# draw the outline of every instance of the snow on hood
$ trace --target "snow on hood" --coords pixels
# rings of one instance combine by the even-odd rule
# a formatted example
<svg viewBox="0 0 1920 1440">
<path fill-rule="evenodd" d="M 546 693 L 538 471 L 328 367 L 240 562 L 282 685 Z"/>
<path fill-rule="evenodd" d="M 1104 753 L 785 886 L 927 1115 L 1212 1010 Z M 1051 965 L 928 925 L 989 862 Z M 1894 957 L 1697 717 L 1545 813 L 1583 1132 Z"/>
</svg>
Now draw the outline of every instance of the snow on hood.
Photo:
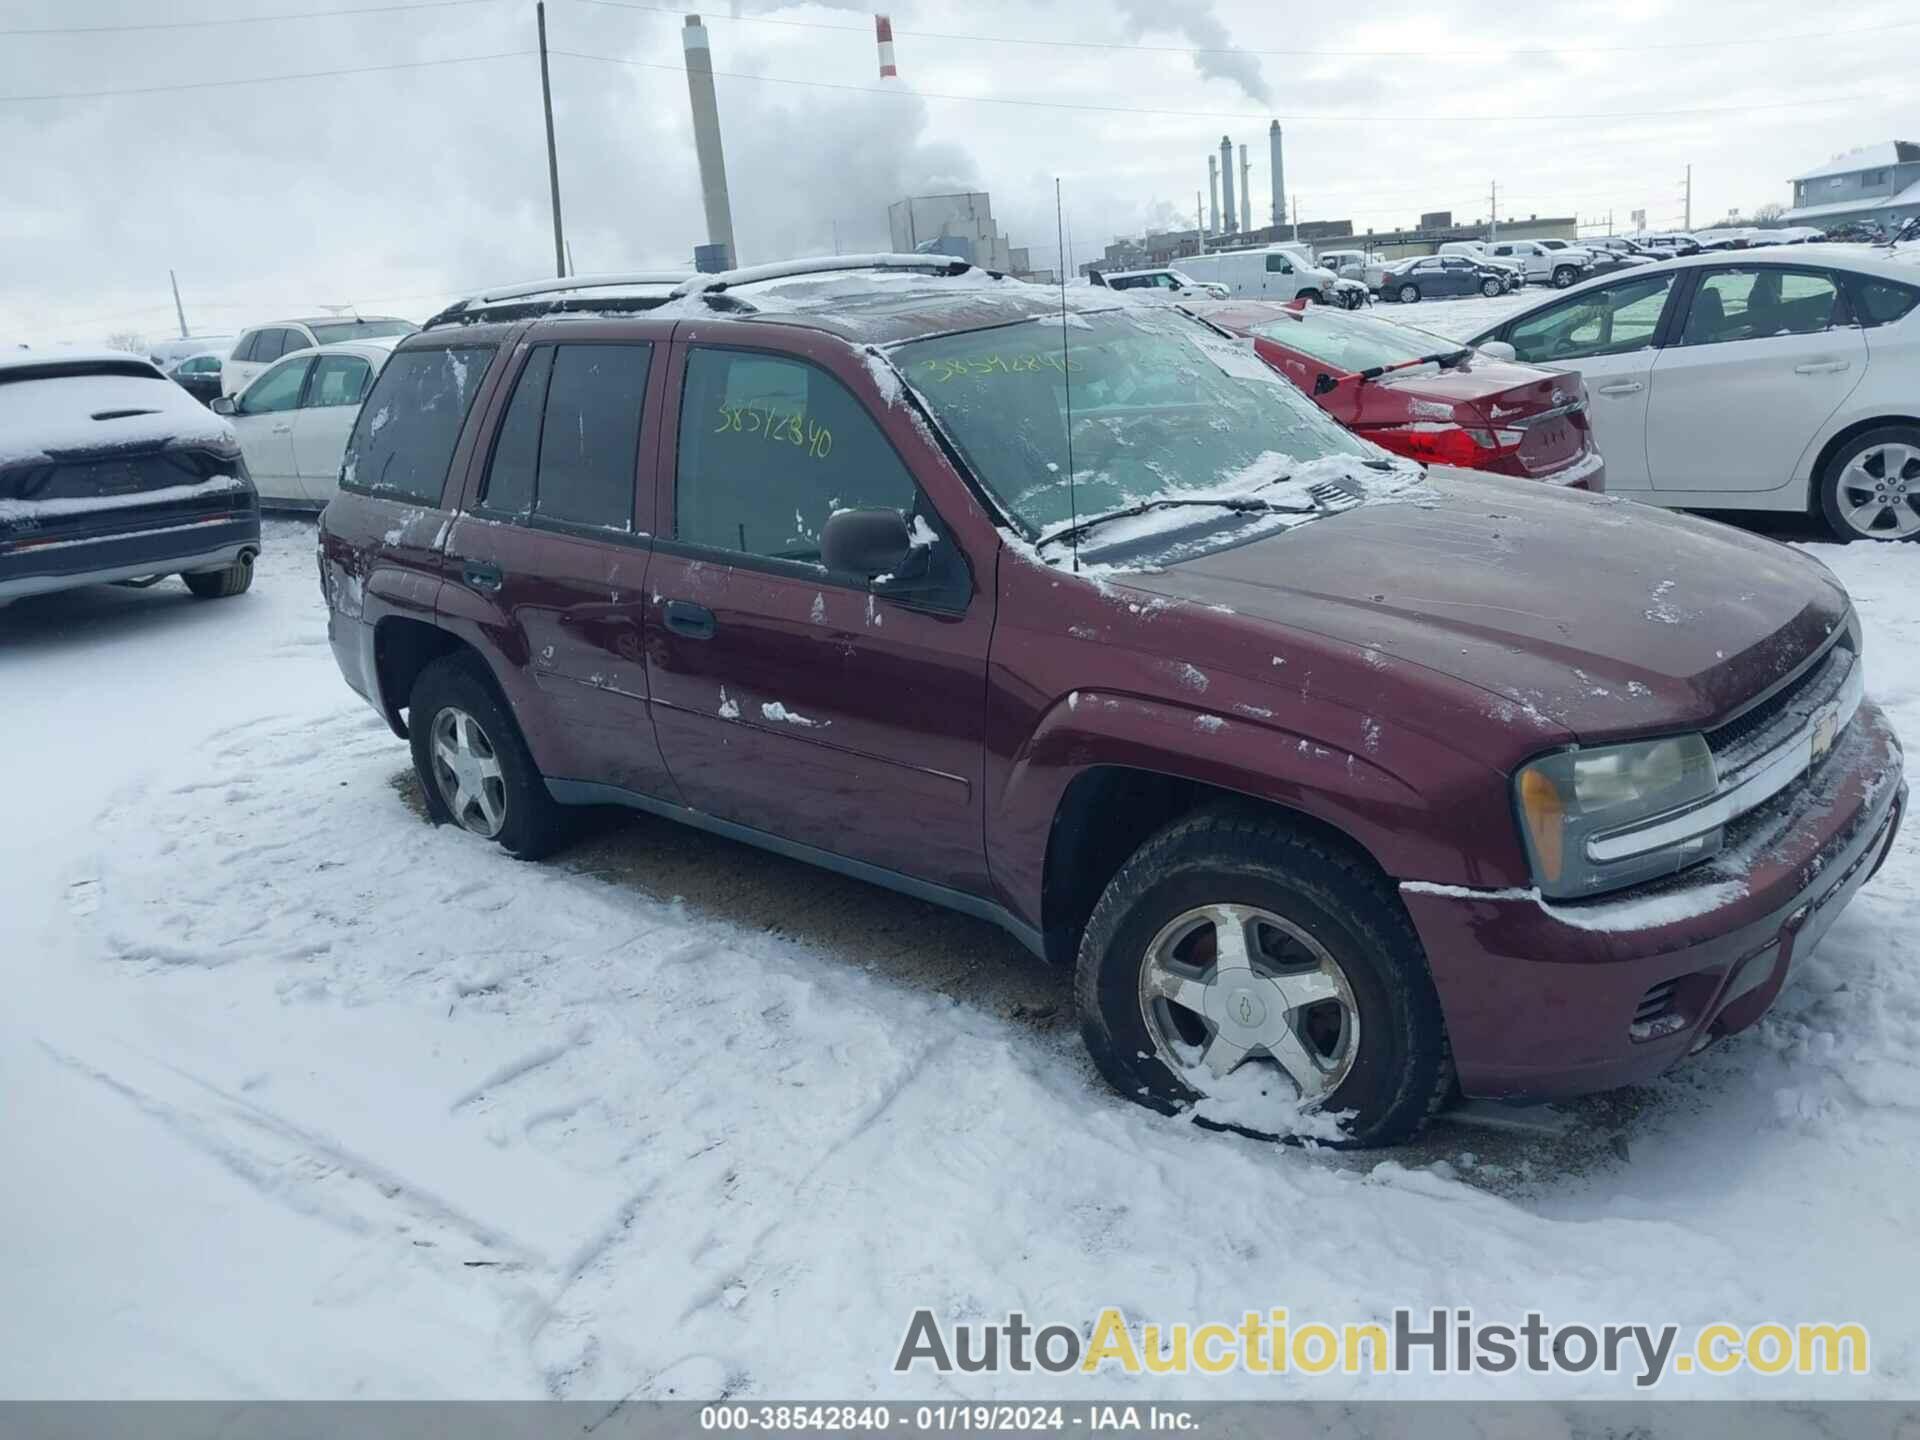
<svg viewBox="0 0 1920 1440">
<path fill-rule="evenodd" d="M 228 447 L 235 443 L 233 428 L 178 385 L 153 371 L 150 377 L 130 373 L 80 374 L 0 381 L 0 466 L 41 461 L 78 453 L 147 448 L 163 445 Z M 41 356 L 41 363 L 53 357 L 65 363 L 71 358 Z M 118 356 L 114 363 L 125 365 L 130 357 Z"/>
</svg>

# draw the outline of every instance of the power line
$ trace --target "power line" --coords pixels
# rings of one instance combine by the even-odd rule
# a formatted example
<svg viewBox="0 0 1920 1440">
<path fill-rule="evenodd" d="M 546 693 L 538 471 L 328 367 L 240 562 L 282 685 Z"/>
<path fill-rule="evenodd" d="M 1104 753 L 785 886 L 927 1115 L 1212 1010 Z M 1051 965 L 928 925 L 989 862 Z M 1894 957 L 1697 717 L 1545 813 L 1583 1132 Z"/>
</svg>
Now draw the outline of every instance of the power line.
<svg viewBox="0 0 1920 1440">
<path fill-rule="evenodd" d="M 472 63 L 530 56 L 535 51 L 518 50 L 483 55 L 422 60 L 316 71 L 89 91 L 0 96 L 0 103 L 30 103 L 143 95 L 275 83 L 287 81 L 338 77 Z"/>
<path fill-rule="evenodd" d="M 398 3 L 339 9 L 192 20 L 84 26 L 12 27 L 0 29 L 0 36 L 18 37 L 72 35 L 181 30 L 361 15 L 436 10 L 465 6 L 500 3 L 500 0 L 417 0 L 417 3 Z"/>
<path fill-rule="evenodd" d="M 1200 111 L 1082 103 L 862 86 L 715 70 L 717 77 L 904 99 L 925 99 L 1092 112 L 1235 121 L 1280 119 L 1298 123 L 1485 123 L 1491 121 L 1553 122 L 1686 117 L 1860 103 L 1880 97 L 1849 95 L 1739 105 L 1614 112 L 1568 112 L 1521 114 L 1444 114 L 1424 113 L 1412 115 L 1278 113 L 1271 111 Z M 549 54 L 638 68 L 685 74 L 684 66 L 552 48 Z"/>
<path fill-rule="evenodd" d="M 1456 50 L 1385 50 L 1175 46 L 1129 42 L 1058 39 L 895 29 L 896 37 L 1063 48 L 1128 51 L 1199 56 L 1242 55 L 1272 57 L 1369 58 L 1425 59 L 1438 57 L 1503 59 L 1517 56 L 1732 48 L 1738 46 L 1803 43 L 1807 41 L 1861 36 L 1920 26 L 1920 20 L 1860 28 L 1763 37 L 1651 43 L 1641 45 L 1532 47 Z M 751 23 L 867 35 L 869 28 L 811 21 L 736 15 L 718 18 Z M 634 0 L 577 0 L 577 3 L 675 16 L 682 14 L 682 9 L 638 3 Z"/>
</svg>

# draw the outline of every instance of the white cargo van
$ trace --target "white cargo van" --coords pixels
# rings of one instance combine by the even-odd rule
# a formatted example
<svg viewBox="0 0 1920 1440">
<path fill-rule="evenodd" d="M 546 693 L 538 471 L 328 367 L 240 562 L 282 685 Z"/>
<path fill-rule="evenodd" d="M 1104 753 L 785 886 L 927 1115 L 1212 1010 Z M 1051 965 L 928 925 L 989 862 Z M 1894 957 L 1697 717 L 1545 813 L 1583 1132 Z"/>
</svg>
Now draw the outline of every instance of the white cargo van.
<svg viewBox="0 0 1920 1440">
<path fill-rule="evenodd" d="M 1303 298 L 1329 302 L 1333 301 L 1337 278 L 1332 272 L 1313 263 L 1304 250 L 1285 245 L 1271 246 L 1185 257 L 1180 262 L 1181 268 L 1196 280 L 1223 283 L 1232 294 L 1284 300 Z"/>
</svg>

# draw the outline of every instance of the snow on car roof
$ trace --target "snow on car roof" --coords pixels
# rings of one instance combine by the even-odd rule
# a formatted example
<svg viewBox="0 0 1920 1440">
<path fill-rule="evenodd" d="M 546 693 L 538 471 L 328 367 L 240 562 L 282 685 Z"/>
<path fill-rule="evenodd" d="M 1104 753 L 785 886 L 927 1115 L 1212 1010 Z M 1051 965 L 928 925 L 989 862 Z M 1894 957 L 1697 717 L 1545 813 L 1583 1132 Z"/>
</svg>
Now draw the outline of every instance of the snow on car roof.
<svg viewBox="0 0 1920 1440">
<path fill-rule="evenodd" d="M 43 366 L 52 364 L 82 366 L 89 364 L 131 364 L 152 366 L 146 357 L 122 350 L 103 347 L 75 347 L 23 348 L 0 352 L 0 371 Z"/>
<path fill-rule="evenodd" d="M 0 365 L 0 393 L 0 465 L 56 459 L 66 454 L 137 449 L 169 444 L 228 446 L 234 443 L 232 427 L 142 358 L 112 351 L 71 353 L 39 352 L 31 362 L 10 353 Z"/>
</svg>

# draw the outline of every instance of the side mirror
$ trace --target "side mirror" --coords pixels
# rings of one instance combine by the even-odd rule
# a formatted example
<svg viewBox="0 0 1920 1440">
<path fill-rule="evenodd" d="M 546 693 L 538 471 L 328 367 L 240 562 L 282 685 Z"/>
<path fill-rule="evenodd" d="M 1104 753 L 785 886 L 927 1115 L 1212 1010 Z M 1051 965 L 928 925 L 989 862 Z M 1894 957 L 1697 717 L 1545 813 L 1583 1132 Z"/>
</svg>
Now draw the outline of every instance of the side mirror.
<svg viewBox="0 0 1920 1440">
<path fill-rule="evenodd" d="M 211 401 L 209 407 L 214 413 L 224 416 L 231 416 L 237 413 L 237 405 L 235 397 L 227 395 L 220 395 Z"/>
<path fill-rule="evenodd" d="M 1494 360 L 1512 361 L 1517 360 L 1517 352 L 1512 345 L 1503 341 L 1491 340 L 1480 344 L 1477 348 L 1481 355 Z"/>
<path fill-rule="evenodd" d="M 836 511 L 827 521 L 821 533 L 821 559 L 827 569 L 873 579 L 884 575 L 901 579 L 915 552 L 906 520 L 896 509 L 847 510 Z"/>
</svg>

